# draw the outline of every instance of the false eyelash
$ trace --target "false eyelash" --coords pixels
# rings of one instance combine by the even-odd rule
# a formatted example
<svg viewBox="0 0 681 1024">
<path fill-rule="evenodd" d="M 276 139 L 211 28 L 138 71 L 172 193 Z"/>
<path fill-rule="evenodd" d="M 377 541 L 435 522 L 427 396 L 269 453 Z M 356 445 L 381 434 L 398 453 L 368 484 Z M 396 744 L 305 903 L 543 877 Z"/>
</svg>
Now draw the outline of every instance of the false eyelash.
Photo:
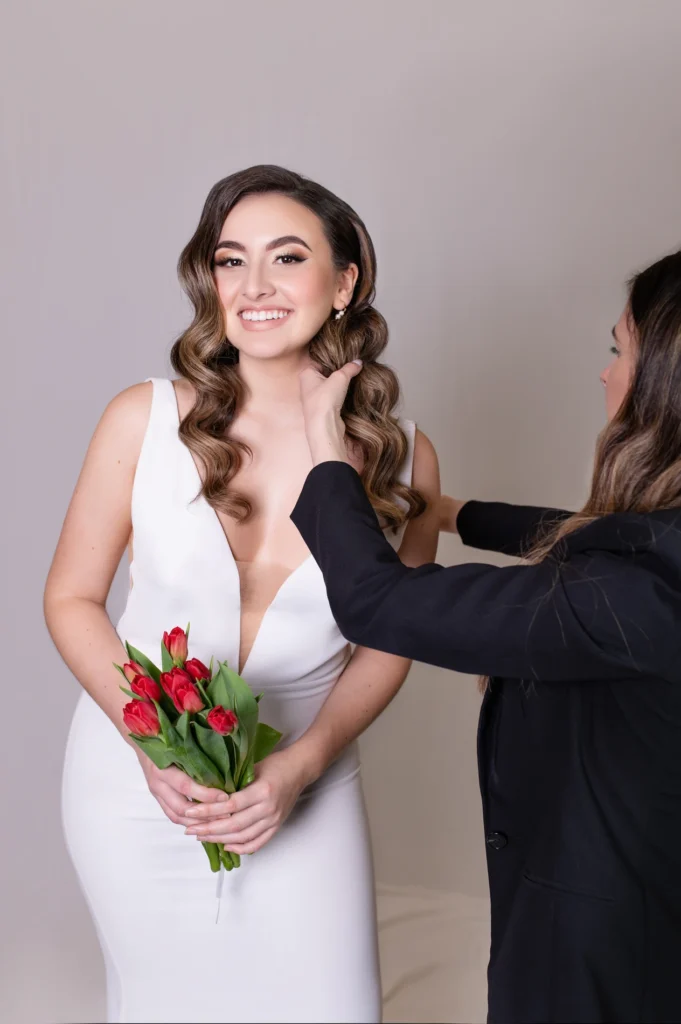
<svg viewBox="0 0 681 1024">
<path fill-rule="evenodd" d="M 289 259 L 296 263 L 300 263 L 305 261 L 306 257 L 303 257 L 295 253 L 288 253 L 280 253 L 276 258 L 277 260 L 282 258 Z"/>
<path fill-rule="evenodd" d="M 213 266 L 220 267 L 226 267 L 228 263 L 229 263 L 235 260 L 239 260 L 242 262 L 239 257 L 225 257 L 221 259 L 213 259 Z"/>
</svg>

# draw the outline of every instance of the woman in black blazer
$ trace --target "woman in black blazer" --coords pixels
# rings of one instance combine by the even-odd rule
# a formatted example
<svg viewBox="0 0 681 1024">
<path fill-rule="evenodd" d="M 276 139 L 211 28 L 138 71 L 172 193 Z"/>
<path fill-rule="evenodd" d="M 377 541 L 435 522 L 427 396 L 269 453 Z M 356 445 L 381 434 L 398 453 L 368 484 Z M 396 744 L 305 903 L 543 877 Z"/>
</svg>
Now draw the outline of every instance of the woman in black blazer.
<svg viewBox="0 0 681 1024">
<path fill-rule="evenodd" d="M 479 722 L 479 766 L 492 911 L 492 937 L 489 970 L 489 1021 L 495 1024 L 546 1024 L 550 1022 L 681 1022 L 681 252 L 659 261 L 632 280 L 627 308 L 614 331 L 617 355 L 603 376 L 610 421 L 598 441 L 591 495 L 580 514 L 470 502 L 458 513 L 458 528 L 465 544 L 520 555 L 535 546 L 529 563 L 502 569 L 483 564 L 405 568 L 385 540 L 357 473 L 346 461 L 341 410 L 348 384 L 359 367 L 345 367 L 326 381 L 307 370 L 301 382 L 310 446 L 315 463 L 292 517 L 322 569 L 334 615 L 351 642 L 489 679 Z"/>
</svg>

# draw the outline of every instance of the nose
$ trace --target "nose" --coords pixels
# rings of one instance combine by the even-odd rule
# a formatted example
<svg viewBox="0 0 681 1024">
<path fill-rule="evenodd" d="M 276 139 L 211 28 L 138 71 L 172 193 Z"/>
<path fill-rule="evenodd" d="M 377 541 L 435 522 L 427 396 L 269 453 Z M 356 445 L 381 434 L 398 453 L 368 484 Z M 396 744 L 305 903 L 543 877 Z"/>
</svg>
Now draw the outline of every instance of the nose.
<svg viewBox="0 0 681 1024">
<path fill-rule="evenodd" d="M 267 271 L 267 267 L 255 259 L 249 268 L 244 288 L 244 296 L 250 301 L 258 301 L 272 294 L 274 289 L 269 281 Z"/>
<path fill-rule="evenodd" d="M 606 387 L 609 374 L 610 367 L 608 367 L 602 371 L 599 378 L 604 387 Z"/>
</svg>

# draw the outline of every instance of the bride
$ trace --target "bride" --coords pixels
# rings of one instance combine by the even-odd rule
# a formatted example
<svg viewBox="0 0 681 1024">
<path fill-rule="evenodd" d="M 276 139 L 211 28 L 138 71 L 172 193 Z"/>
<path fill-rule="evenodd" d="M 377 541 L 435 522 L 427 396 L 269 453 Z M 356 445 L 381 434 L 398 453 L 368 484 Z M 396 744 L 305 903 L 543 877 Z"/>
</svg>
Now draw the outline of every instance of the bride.
<svg viewBox="0 0 681 1024">
<path fill-rule="evenodd" d="M 435 450 L 411 422 L 394 417 L 399 388 L 393 372 L 377 361 L 387 342 L 386 322 L 374 308 L 375 260 L 371 239 L 356 213 L 328 190 L 298 175 L 274 166 L 258 166 L 227 177 L 212 188 L 195 232 L 180 258 L 180 277 L 194 307 L 194 320 L 172 348 L 175 381 L 157 379 L 132 386 L 112 400 L 95 431 L 70 505 L 46 586 L 46 619 L 57 648 L 83 688 L 70 733 L 64 774 L 63 813 L 68 845 L 97 929 L 106 964 L 109 1022 L 377 1022 L 381 1008 L 371 856 L 355 740 L 391 701 L 407 675 L 409 661 L 362 648 L 351 651 L 332 618 L 322 577 L 289 517 L 312 463 L 304 433 L 297 375 L 312 363 L 327 373 L 356 358 L 365 364 L 343 407 L 348 449 L 387 535 L 409 566 L 433 560 L 437 542 L 439 483 Z M 125 699 L 112 663 L 125 662 L 124 639 L 155 660 L 163 632 L 190 621 L 192 657 L 230 661 L 256 691 L 263 691 L 261 718 L 285 734 L 279 748 L 258 766 L 254 783 L 232 796 L 196 785 L 177 769 L 158 770 L 130 741 L 121 716 Z M 130 557 L 130 593 L 122 619 L 114 629 L 104 609 L 111 583 L 126 546 Z M 239 854 L 254 854 L 216 884 L 199 841 L 212 840 Z"/>
</svg>

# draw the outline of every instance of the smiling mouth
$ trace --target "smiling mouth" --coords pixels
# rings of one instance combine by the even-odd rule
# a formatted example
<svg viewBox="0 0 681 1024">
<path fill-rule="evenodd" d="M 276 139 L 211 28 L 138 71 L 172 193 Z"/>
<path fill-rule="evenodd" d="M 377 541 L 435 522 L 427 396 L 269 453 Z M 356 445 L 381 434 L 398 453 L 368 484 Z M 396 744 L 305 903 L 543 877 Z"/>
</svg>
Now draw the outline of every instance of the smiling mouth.
<svg viewBox="0 0 681 1024">
<path fill-rule="evenodd" d="M 241 319 L 250 322 L 259 322 L 271 320 L 279 320 L 288 317 L 291 312 L 290 310 L 277 309 L 267 310 L 245 309 L 238 314 Z"/>
</svg>

